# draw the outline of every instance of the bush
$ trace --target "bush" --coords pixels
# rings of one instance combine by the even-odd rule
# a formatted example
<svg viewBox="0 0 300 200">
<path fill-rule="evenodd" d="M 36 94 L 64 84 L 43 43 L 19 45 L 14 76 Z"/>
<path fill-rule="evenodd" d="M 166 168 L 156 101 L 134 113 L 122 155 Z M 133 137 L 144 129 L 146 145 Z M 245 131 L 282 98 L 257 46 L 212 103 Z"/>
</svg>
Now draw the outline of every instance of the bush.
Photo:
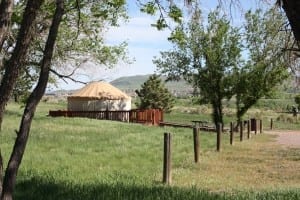
<svg viewBox="0 0 300 200">
<path fill-rule="evenodd" d="M 174 105 L 174 98 L 162 82 L 157 75 L 151 75 L 147 81 L 142 85 L 140 90 L 136 90 L 137 96 L 138 94 L 139 99 L 140 100 L 136 101 L 136 106 L 141 109 L 153 108 L 156 109 L 161 109 L 165 112 L 170 112 L 172 108 Z"/>
</svg>

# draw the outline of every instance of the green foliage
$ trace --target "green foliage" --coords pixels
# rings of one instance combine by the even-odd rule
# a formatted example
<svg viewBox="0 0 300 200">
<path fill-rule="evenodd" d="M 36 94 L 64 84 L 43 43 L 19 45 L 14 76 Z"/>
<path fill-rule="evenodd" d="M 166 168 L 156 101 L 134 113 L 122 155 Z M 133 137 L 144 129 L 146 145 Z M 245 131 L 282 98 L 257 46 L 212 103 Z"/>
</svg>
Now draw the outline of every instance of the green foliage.
<svg viewBox="0 0 300 200">
<path fill-rule="evenodd" d="M 144 3 L 140 1 L 138 1 L 140 5 L 140 11 L 148 14 L 153 16 L 157 15 L 158 16 L 156 22 L 156 23 L 150 25 L 160 30 L 164 29 L 170 26 L 168 24 L 166 19 L 170 19 L 174 22 L 177 23 L 181 23 L 183 18 L 182 11 L 179 7 L 175 2 L 151 0 Z"/>
<path fill-rule="evenodd" d="M 167 27 L 168 27 L 168 26 L 165 19 L 163 18 L 159 18 L 156 22 L 155 24 L 151 24 L 151 26 L 155 27 L 159 30 L 161 30 Z"/>
<path fill-rule="evenodd" d="M 156 2 L 149 2 L 147 3 L 141 6 L 143 7 L 140 8 L 141 12 L 142 12 L 152 15 L 153 15 L 157 12 L 158 8 L 155 3 Z"/>
<path fill-rule="evenodd" d="M 76 67 L 82 63 L 89 61 L 91 61 L 100 66 L 111 67 L 115 65 L 121 60 L 129 63 L 126 50 L 127 44 L 124 42 L 118 45 L 107 45 L 103 38 L 104 32 L 111 26 L 118 26 L 119 19 L 127 19 L 124 0 L 111 0 L 109 1 L 98 1 L 94 2 L 86 1 L 80 1 L 80 7 L 76 9 L 71 2 L 67 6 L 67 12 L 61 26 L 57 44 L 56 64 L 60 67 L 67 62 L 72 63 Z M 77 1 L 73 1 L 74 5 Z"/>
<path fill-rule="evenodd" d="M 241 120 L 242 116 L 246 113 L 249 108 L 256 104 L 259 99 L 271 95 L 276 87 L 284 81 L 288 76 L 286 53 L 282 51 L 283 47 L 287 41 L 287 39 L 284 34 L 279 31 L 280 27 L 284 20 L 281 15 L 277 10 L 277 8 L 273 8 L 264 13 L 260 10 L 256 10 L 253 14 L 250 10 L 245 15 L 246 20 L 245 27 L 245 46 L 248 51 L 248 59 L 244 61 L 241 70 L 236 73 L 236 83 L 235 87 L 237 111 L 237 119 Z"/>
<path fill-rule="evenodd" d="M 260 98 L 272 96 L 277 86 L 285 80 L 288 76 L 288 64 L 286 52 L 282 51 L 283 45 L 288 42 L 284 34 L 279 31 L 279 25 L 284 23 L 282 17 L 274 7 L 264 13 L 258 9 L 255 13 L 247 12 L 245 16 L 246 22 L 243 28 L 232 28 L 225 16 L 220 16 L 218 10 L 211 12 L 208 16 L 208 25 L 203 24 L 203 20 L 201 17 L 201 11 L 196 8 L 188 24 L 179 26 L 172 32 L 168 40 L 174 44 L 173 50 L 162 52 L 160 58 L 155 58 L 154 61 L 160 73 L 168 76 L 168 80 L 177 80 L 182 77 L 190 83 L 194 88 L 194 95 L 198 103 L 209 103 L 213 105 L 213 118 L 215 123 L 222 122 L 222 100 L 235 97 L 237 110 L 237 119 L 240 120 L 250 107 L 256 104 Z M 241 56 L 241 51 L 246 52 L 247 55 Z"/>
<path fill-rule="evenodd" d="M 170 7 L 169 16 L 169 17 L 173 19 L 175 22 L 180 23 L 182 22 L 182 13 L 181 9 L 176 6 L 177 5 L 173 5 Z"/>
<path fill-rule="evenodd" d="M 12 95 L 15 101 L 16 102 L 21 103 L 25 103 L 32 89 L 33 85 L 37 80 L 38 77 L 37 77 L 35 73 L 31 73 L 33 74 L 33 76 L 26 70 L 22 70 L 19 77 L 16 82 L 16 84 L 13 90 Z"/>
<path fill-rule="evenodd" d="M 288 98 L 287 99 L 283 98 L 279 99 L 267 99 L 261 98 L 263 99 L 258 100 L 258 102 L 252 107 L 262 109 L 267 109 L 272 110 L 276 112 L 289 112 L 292 110 L 293 100 Z"/>
<path fill-rule="evenodd" d="M 295 96 L 294 99 L 295 103 L 299 106 L 297 107 L 300 108 L 300 94 L 299 94 Z"/>
<path fill-rule="evenodd" d="M 208 17 L 208 24 L 204 25 L 201 16 L 201 12 L 196 8 L 189 23 L 184 26 L 180 26 L 174 31 L 169 39 L 174 45 L 173 50 L 162 52 L 160 58 L 155 58 L 154 62 L 158 68 L 159 72 L 167 76 L 169 80 L 177 80 L 183 77 L 186 80 L 194 87 L 195 95 L 203 102 L 213 104 L 213 120 L 215 124 L 219 123 L 223 123 L 222 110 L 222 99 L 229 98 L 233 95 L 231 89 L 233 87 L 232 76 L 232 72 L 237 68 L 237 64 L 240 58 L 241 47 L 240 47 L 238 30 L 230 27 L 229 22 L 226 17 L 219 14 L 219 10 L 210 13 Z"/>
<path fill-rule="evenodd" d="M 95 67 L 104 67 L 111 68 L 121 61 L 128 63 L 132 62 L 127 55 L 127 43 L 123 42 L 119 44 L 111 45 L 106 44 L 103 37 L 105 33 L 110 26 L 118 26 L 121 20 L 127 20 L 127 13 L 125 8 L 126 0 L 92 1 L 85 0 L 83 1 L 71 0 L 65 2 L 65 13 L 59 29 L 59 34 L 56 40 L 56 44 L 51 68 L 61 74 L 68 75 L 73 75 L 77 69 L 87 62 L 91 62 L 95 63 Z M 30 53 L 25 64 L 31 75 L 36 76 L 39 72 L 39 65 L 43 55 L 43 51 L 54 12 L 55 8 L 55 4 L 53 0 L 46 0 L 38 17 L 34 24 L 36 31 L 33 44 L 30 48 Z M 8 38 L 5 44 L 7 45 L 1 53 L 8 58 L 15 43 L 13 39 L 17 34 L 25 5 L 23 1 L 18 1 L 15 6 L 12 20 L 11 33 L 12 37 Z M 57 77 L 52 74 L 51 80 L 55 82 Z"/>
<path fill-rule="evenodd" d="M 168 38 L 169 41 L 175 43 L 179 45 L 184 45 L 185 35 L 184 31 L 183 31 L 182 27 L 176 27 L 171 33 L 171 34 Z"/>
<path fill-rule="evenodd" d="M 165 112 L 170 112 L 174 104 L 174 98 L 162 82 L 158 75 L 151 75 L 146 82 L 142 85 L 140 90 L 136 90 L 136 92 L 138 96 L 140 101 L 138 102 L 137 103 L 137 107 L 142 109 L 149 108 L 161 109 Z"/>
</svg>

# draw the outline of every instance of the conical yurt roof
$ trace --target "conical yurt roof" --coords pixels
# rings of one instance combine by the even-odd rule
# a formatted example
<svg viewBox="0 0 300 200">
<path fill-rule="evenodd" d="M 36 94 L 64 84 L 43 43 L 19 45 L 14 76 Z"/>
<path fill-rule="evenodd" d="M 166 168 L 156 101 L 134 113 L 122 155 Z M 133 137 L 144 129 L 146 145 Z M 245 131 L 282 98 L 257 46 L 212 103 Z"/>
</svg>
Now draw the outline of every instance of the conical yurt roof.
<svg viewBox="0 0 300 200">
<path fill-rule="evenodd" d="M 113 100 L 128 99 L 132 99 L 129 96 L 117 88 L 108 83 L 101 81 L 97 82 L 92 82 L 88 84 L 73 94 L 68 97 L 69 98 L 91 99 L 96 99 Z"/>
</svg>

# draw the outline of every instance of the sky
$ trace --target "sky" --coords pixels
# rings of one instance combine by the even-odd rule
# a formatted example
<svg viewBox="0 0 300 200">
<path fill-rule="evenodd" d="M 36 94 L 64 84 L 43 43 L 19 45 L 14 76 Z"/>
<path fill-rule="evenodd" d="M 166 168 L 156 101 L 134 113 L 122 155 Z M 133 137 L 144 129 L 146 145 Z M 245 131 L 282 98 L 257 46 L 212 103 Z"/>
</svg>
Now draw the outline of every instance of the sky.
<svg viewBox="0 0 300 200">
<path fill-rule="evenodd" d="M 96 70 L 91 62 L 85 71 L 87 75 L 77 76 L 80 80 L 87 81 L 91 80 L 92 81 L 101 80 L 110 81 L 123 76 L 141 75 L 154 73 L 155 67 L 152 62 L 153 56 L 158 56 L 160 51 L 169 50 L 171 46 L 167 39 L 170 33 L 168 30 L 162 31 L 158 31 L 150 25 L 155 22 L 155 18 L 140 12 L 136 4 L 131 0 L 128 6 L 127 4 L 129 18 L 127 22 L 122 22 L 120 26 L 111 28 L 108 31 L 105 35 L 106 40 L 108 44 L 118 44 L 126 41 L 128 45 L 128 57 L 133 60 L 132 64 L 124 64 L 122 62 L 110 70 L 101 68 Z M 76 84 L 69 80 L 68 83 L 61 82 L 58 89 L 74 89 L 82 87 L 82 84 Z"/>
<path fill-rule="evenodd" d="M 131 64 L 127 64 L 121 63 L 111 70 L 103 69 L 103 67 L 96 67 L 91 63 L 87 64 L 84 71 L 80 72 L 82 74 L 75 77 L 82 81 L 92 81 L 103 80 L 108 82 L 120 77 L 125 76 L 153 74 L 157 68 L 152 62 L 154 56 L 159 56 L 159 52 L 162 51 L 170 50 L 172 46 L 167 39 L 170 33 L 170 30 L 159 31 L 150 25 L 154 23 L 156 18 L 140 12 L 134 0 L 129 0 L 127 5 L 129 18 L 128 22 L 122 22 L 119 27 L 110 28 L 105 35 L 105 38 L 108 44 L 117 44 L 126 41 L 128 44 L 129 57 L 135 61 Z M 244 4 L 239 7 L 232 9 L 231 16 L 233 23 L 240 23 L 241 19 L 241 11 L 251 8 L 257 7 L 257 0 L 240 1 Z M 217 0 L 203 0 L 201 6 L 204 15 L 208 13 L 211 9 L 215 7 Z M 76 84 L 71 81 L 67 83 L 61 81 L 56 89 L 77 89 L 82 87 L 82 84 Z"/>
</svg>

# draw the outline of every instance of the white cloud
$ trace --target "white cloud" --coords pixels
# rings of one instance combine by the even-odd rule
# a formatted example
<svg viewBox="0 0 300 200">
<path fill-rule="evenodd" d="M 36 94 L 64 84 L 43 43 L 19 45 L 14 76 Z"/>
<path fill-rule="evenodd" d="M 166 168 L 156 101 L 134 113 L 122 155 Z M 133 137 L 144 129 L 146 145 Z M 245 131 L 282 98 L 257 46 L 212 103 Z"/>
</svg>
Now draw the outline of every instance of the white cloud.
<svg viewBox="0 0 300 200">
<path fill-rule="evenodd" d="M 118 44 L 124 41 L 127 41 L 128 45 L 129 56 L 137 61 L 130 65 L 126 64 L 121 64 L 115 67 L 114 69 L 106 70 L 98 66 L 94 66 L 84 69 L 82 73 L 86 73 L 82 77 L 83 81 L 104 79 L 108 81 L 123 76 L 154 73 L 156 68 L 152 62 L 153 56 L 158 56 L 160 51 L 169 50 L 171 46 L 167 39 L 170 34 L 170 30 L 159 31 L 155 28 L 151 26 L 157 18 L 135 11 L 139 9 L 138 8 L 132 6 L 131 9 L 136 12 L 130 13 L 131 17 L 128 22 L 123 24 L 119 27 L 110 28 L 105 34 L 105 38 L 108 44 Z M 201 8 L 203 9 L 204 15 L 208 13 L 208 11 L 215 7 L 217 0 L 213 0 L 211 1 L 202 1 Z M 76 84 L 70 84 L 62 88 L 77 88 L 83 86 Z M 250 8 L 255 0 L 249 0 L 253 3 L 243 2 L 243 7 Z M 235 20 L 239 22 L 241 16 L 234 15 Z"/>
<path fill-rule="evenodd" d="M 159 52 L 170 48 L 170 44 L 167 39 L 171 31 L 166 30 L 160 32 L 150 25 L 155 22 L 154 18 L 147 16 L 140 15 L 130 19 L 128 23 L 124 24 L 119 27 L 111 28 L 105 35 L 108 44 L 118 44 L 126 40 L 128 44 L 129 57 L 135 59 L 135 61 L 132 65 L 121 63 L 112 69 L 106 69 L 101 66 L 97 66 L 92 63 L 85 64 L 77 73 L 76 79 L 78 79 L 86 82 L 90 81 L 103 80 L 110 81 L 119 77 L 123 76 L 127 76 L 143 74 L 149 74 L 154 73 L 155 69 L 156 68 L 152 62 L 153 57 L 159 55 Z M 83 85 L 70 82 L 68 84 L 62 83 L 60 85 L 60 89 L 71 89 L 83 87 L 81 86 Z"/>
<path fill-rule="evenodd" d="M 155 19 L 149 16 L 140 15 L 130 19 L 128 23 L 116 28 L 112 28 L 107 32 L 106 37 L 108 43 L 113 44 L 117 44 L 126 40 L 128 44 L 129 57 L 136 59 L 134 63 L 130 65 L 124 65 L 116 66 L 113 76 L 115 78 L 122 76 L 125 76 L 141 74 L 147 74 L 154 73 L 156 67 L 153 65 L 152 61 L 153 57 L 159 55 L 159 52 L 165 50 L 170 49 L 171 46 L 167 39 L 170 34 L 170 30 L 159 31 L 155 28 L 150 25 L 155 22 Z"/>
<path fill-rule="evenodd" d="M 151 26 L 155 21 L 150 17 L 137 17 L 131 18 L 129 22 L 119 27 L 115 27 L 110 29 L 106 34 L 106 37 L 108 42 L 113 44 L 123 42 L 121 41 L 126 41 L 130 44 L 150 44 L 157 45 L 163 43 L 167 43 L 167 39 L 170 33 L 170 31 L 169 30 L 159 31 L 155 28 Z"/>
</svg>

